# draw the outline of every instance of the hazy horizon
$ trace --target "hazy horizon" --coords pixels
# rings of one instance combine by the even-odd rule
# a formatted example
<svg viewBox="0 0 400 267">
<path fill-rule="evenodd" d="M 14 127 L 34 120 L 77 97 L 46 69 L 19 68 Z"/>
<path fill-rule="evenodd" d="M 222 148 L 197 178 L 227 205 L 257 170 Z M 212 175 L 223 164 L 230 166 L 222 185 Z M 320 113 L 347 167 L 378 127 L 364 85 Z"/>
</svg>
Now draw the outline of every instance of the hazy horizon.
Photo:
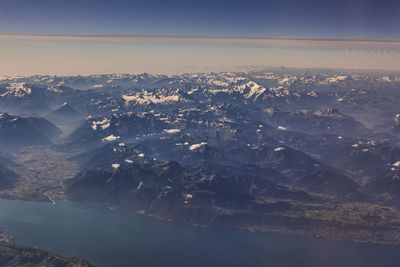
<svg viewBox="0 0 400 267">
<path fill-rule="evenodd" d="M 257 67 L 329 68 L 400 71 L 400 41 L 351 40 L 278 38 L 215 37 L 175 36 L 84 36 L 58 35 L 0 35 L 0 76 L 62 75 L 83 75 L 105 73 L 141 73 L 145 72 L 157 74 L 176 74 L 188 72 L 234 71 Z"/>
</svg>

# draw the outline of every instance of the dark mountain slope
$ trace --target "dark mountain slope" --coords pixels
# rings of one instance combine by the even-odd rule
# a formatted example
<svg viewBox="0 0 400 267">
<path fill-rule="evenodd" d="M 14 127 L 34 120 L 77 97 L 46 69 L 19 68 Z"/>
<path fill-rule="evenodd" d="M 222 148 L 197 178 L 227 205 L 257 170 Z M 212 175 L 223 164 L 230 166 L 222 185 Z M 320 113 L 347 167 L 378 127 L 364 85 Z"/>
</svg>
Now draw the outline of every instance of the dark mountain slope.
<svg viewBox="0 0 400 267">
<path fill-rule="evenodd" d="M 58 136 L 62 132 L 50 122 L 45 119 L 41 118 L 32 117 L 24 118 L 15 116 L 5 113 L 0 113 L 0 145 L 4 147 L 22 147 L 32 145 L 43 145 L 52 143 L 52 139 Z"/>
</svg>

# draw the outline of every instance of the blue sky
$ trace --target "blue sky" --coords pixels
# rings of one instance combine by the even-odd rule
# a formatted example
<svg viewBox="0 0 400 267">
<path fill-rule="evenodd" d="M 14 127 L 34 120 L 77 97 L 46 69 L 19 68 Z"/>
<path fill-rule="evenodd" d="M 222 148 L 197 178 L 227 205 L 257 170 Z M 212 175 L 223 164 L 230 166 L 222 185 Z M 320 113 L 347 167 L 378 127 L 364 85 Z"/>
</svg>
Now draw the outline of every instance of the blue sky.
<svg viewBox="0 0 400 267">
<path fill-rule="evenodd" d="M 0 0 L 0 33 L 27 34 L 68 34 L 91 35 L 95 34 L 106 35 L 122 34 L 167 35 L 245 36 L 265 36 L 319 38 L 396 39 L 400 39 L 400 1 L 392 0 L 338 0 L 334 1 L 318 0 L 269 0 L 263 1 L 213 0 L 192 1 L 172 0 L 148 0 L 144 1 L 112 0 Z"/>
</svg>

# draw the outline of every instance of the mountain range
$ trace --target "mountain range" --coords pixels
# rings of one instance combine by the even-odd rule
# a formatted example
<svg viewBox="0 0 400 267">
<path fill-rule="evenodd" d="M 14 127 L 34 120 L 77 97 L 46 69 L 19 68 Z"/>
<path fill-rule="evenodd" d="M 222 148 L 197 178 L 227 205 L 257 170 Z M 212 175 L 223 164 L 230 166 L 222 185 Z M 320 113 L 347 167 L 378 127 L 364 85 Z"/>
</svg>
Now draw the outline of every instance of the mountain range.
<svg viewBox="0 0 400 267">
<path fill-rule="evenodd" d="M 388 243 L 400 243 L 394 233 L 399 230 L 397 224 L 400 220 L 400 181 L 399 119 L 400 109 L 400 75 L 376 72 L 284 69 L 261 70 L 247 72 L 227 73 L 194 73 L 176 75 L 120 74 L 62 77 L 54 76 L 4 77 L 0 81 L 0 146 L 11 152 L 3 157 L 17 165 L 0 165 L 1 193 L 8 197 L 50 201 L 65 200 L 91 202 L 151 215 L 165 220 L 182 222 L 194 225 L 263 231 L 273 231 L 331 238 Z"/>
</svg>

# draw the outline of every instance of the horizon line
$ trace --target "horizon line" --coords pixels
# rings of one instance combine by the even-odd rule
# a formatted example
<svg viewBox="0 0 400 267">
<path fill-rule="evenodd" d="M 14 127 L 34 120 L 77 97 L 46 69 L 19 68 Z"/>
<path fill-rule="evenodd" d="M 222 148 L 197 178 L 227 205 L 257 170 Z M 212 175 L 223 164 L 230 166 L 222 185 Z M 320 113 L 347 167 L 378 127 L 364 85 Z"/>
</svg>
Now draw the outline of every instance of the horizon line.
<svg viewBox="0 0 400 267">
<path fill-rule="evenodd" d="M 287 41 L 309 41 L 332 42 L 365 42 L 388 43 L 400 43 L 400 39 L 368 39 L 346 38 L 317 38 L 295 37 L 289 37 L 281 36 L 283 37 L 263 36 L 221 36 L 209 35 L 211 36 L 203 35 L 139 35 L 133 34 L 111 35 L 107 34 L 101 35 L 91 35 L 69 34 L 18 34 L 0 33 L 0 37 L 15 37 L 48 38 L 72 38 L 87 39 L 91 38 L 108 39 L 125 39 L 144 38 L 167 39 L 198 39 L 233 40 L 273 40 L 280 41 L 278 40 Z"/>
</svg>

